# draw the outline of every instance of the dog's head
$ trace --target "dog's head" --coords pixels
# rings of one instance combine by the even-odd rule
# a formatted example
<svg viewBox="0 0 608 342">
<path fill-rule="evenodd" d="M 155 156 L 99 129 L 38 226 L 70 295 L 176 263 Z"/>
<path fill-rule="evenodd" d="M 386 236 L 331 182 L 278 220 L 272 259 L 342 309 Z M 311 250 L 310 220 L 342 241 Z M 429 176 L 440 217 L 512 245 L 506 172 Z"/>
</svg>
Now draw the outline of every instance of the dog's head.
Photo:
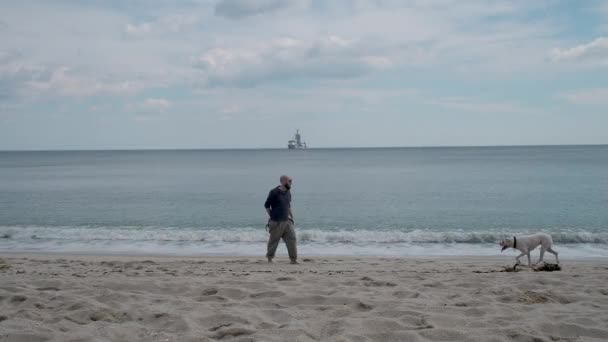
<svg viewBox="0 0 608 342">
<path fill-rule="evenodd" d="M 501 253 L 506 249 L 512 246 L 512 245 L 511 241 L 507 239 L 504 239 L 498 244 L 502 247 L 501 252 Z"/>
</svg>

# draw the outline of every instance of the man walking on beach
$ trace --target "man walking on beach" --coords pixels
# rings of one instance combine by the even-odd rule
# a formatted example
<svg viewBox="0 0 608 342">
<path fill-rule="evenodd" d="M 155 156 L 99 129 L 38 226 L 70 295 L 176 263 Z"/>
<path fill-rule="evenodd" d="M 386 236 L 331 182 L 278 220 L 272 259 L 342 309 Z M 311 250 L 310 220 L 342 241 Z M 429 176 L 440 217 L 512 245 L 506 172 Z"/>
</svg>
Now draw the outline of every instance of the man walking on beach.
<svg viewBox="0 0 608 342">
<path fill-rule="evenodd" d="M 268 262 L 271 262 L 275 255 L 276 250 L 281 239 L 283 239 L 287 247 L 290 260 L 292 264 L 297 264 L 297 255 L 296 236 L 294 228 L 295 222 L 293 212 L 291 208 L 291 191 L 292 179 L 286 175 L 280 176 L 280 185 L 270 191 L 264 205 L 269 216 L 268 226 L 270 235 L 268 240 L 267 253 Z"/>
</svg>

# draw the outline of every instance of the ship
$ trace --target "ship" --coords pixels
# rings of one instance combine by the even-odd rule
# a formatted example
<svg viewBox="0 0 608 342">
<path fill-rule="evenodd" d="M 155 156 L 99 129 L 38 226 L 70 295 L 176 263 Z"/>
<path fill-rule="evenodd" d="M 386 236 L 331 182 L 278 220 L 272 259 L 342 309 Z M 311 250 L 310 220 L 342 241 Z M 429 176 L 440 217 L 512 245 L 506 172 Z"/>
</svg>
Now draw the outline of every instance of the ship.
<svg viewBox="0 0 608 342">
<path fill-rule="evenodd" d="M 299 130 L 297 130 L 295 134 L 293 139 L 288 141 L 288 149 L 305 149 L 307 148 L 307 144 L 301 140 L 301 136 L 299 132 Z"/>
</svg>

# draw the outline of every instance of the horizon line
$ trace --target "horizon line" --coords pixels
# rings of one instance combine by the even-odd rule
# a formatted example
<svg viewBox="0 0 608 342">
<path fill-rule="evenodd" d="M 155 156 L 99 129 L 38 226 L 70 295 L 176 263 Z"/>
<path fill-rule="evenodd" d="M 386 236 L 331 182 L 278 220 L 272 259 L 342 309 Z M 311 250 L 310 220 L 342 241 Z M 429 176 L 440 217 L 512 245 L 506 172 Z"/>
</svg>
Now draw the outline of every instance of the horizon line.
<svg viewBox="0 0 608 342">
<path fill-rule="evenodd" d="M 228 147 L 224 148 L 220 147 L 210 148 L 196 147 L 194 148 L 119 148 L 85 149 L 6 149 L 8 150 L 0 149 L 0 152 L 108 152 L 113 151 L 118 152 L 122 151 L 126 152 L 131 151 L 241 151 L 278 150 L 288 150 L 290 149 L 279 147 Z M 316 147 L 310 147 L 303 150 L 336 150 L 359 149 L 402 149 L 431 148 L 481 148 L 536 147 L 559 147 L 608 146 L 608 143 L 601 143 L 599 144 L 533 144 L 511 145 L 424 145 L 402 146 L 360 146 L 346 147 L 342 146 Z"/>
</svg>

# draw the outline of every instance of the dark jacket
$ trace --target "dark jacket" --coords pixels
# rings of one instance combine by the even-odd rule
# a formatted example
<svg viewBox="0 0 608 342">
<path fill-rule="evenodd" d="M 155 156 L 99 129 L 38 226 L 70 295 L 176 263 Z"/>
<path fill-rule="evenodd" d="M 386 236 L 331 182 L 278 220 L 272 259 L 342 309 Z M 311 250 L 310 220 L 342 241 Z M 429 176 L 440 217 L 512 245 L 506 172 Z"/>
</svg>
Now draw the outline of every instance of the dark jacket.
<svg viewBox="0 0 608 342">
<path fill-rule="evenodd" d="M 270 216 L 271 220 L 279 222 L 289 220 L 289 212 L 291 200 L 291 194 L 289 190 L 285 191 L 281 190 L 279 186 L 270 191 L 266 200 L 264 204 L 265 208 L 270 209 Z"/>
</svg>

